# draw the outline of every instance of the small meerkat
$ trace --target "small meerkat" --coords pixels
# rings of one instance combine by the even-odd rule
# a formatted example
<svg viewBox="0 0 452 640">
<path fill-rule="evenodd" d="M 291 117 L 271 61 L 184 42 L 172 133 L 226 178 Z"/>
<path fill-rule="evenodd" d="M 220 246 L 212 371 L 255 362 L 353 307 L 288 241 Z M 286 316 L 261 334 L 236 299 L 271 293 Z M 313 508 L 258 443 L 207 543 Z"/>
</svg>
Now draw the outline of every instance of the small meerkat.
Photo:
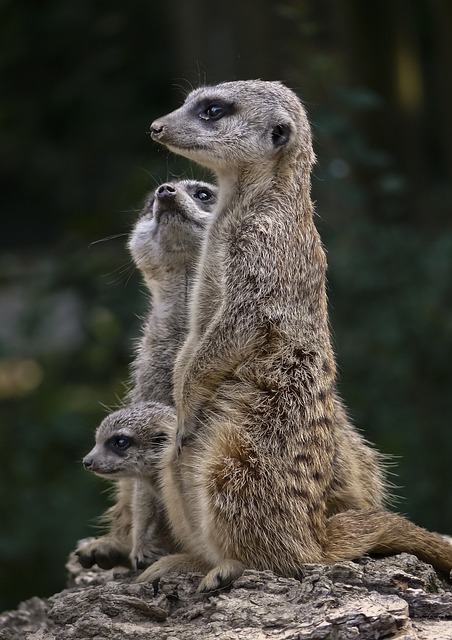
<svg viewBox="0 0 452 640">
<path fill-rule="evenodd" d="M 447 574 L 452 567 L 452 547 L 441 538 L 382 508 L 351 509 L 330 515 L 335 488 L 338 455 L 345 465 L 348 458 L 343 436 L 337 430 L 344 416 L 335 391 L 336 366 L 329 333 L 326 290 L 326 257 L 314 224 L 309 179 L 314 161 L 310 128 L 305 110 L 294 92 L 278 82 L 238 81 L 191 91 L 182 107 L 151 124 L 152 137 L 172 150 L 212 170 L 219 180 L 219 203 L 208 233 L 195 286 L 189 335 L 176 363 L 174 379 L 178 427 L 177 441 L 165 451 L 162 491 L 171 526 L 185 553 L 164 557 L 147 569 L 138 579 L 154 581 L 167 571 L 198 569 L 209 571 L 198 588 L 207 592 L 230 582 L 246 568 L 270 569 L 284 576 L 300 576 L 303 563 L 352 559 L 369 551 L 389 553 L 408 550 Z"/>
<path fill-rule="evenodd" d="M 127 396 L 128 403 L 149 400 L 173 405 L 173 367 L 176 356 L 187 335 L 188 327 L 188 307 L 202 246 L 217 200 L 217 186 L 205 182 L 193 180 L 183 180 L 178 182 L 162 184 L 147 200 L 143 214 L 136 224 L 129 241 L 129 249 L 135 264 L 141 272 L 152 299 L 151 310 L 144 324 L 142 337 L 139 343 L 136 357 L 132 365 L 132 387 Z"/>
<path fill-rule="evenodd" d="M 109 479 L 132 479 L 135 485 L 131 507 L 131 530 L 134 547 L 131 558 L 136 569 L 143 568 L 155 560 L 169 549 L 174 548 L 174 542 L 168 539 L 169 533 L 161 503 L 161 492 L 159 484 L 159 474 L 161 466 L 163 449 L 175 435 L 176 415 L 174 408 L 155 402 L 138 402 L 108 415 L 96 430 L 96 445 L 83 459 L 84 467 L 99 476 Z"/>
<path fill-rule="evenodd" d="M 132 386 L 126 398 L 129 407 L 125 407 L 105 419 L 108 425 L 131 425 L 138 414 L 135 405 L 139 403 L 141 414 L 137 424 L 147 421 L 146 402 L 151 401 L 173 406 L 172 372 L 176 354 L 184 340 L 188 329 L 187 307 L 203 239 L 216 203 L 217 187 L 204 182 L 189 179 L 161 185 L 147 197 L 142 213 L 129 238 L 129 248 L 135 264 L 141 272 L 151 296 L 151 306 L 143 327 L 143 332 L 132 367 Z M 107 569 L 119 564 L 136 567 L 142 566 L 145 558 L 152 558 L 155 545 L 152 541 L 153 531 L 165 531 L 165 521 L 159 504 L 155 504 L 154 514 L 158 522 L 146 532 L 151 512 L 138 508 L 138 504 L 150 505 L 156 497 L 149 489 L 149 482 L 141 482 L 136 478 L 122 477 L 116 483 L 116 502 L 102 518 L 110 526 L 107 534 L 77 550 L 80 563 L 87 568 L 95 564 Z M 168 532 L 168 550 L 172 550 L 172 540 Z M 163 533 L 158 542 L 162 546 Z"/>
</svg>

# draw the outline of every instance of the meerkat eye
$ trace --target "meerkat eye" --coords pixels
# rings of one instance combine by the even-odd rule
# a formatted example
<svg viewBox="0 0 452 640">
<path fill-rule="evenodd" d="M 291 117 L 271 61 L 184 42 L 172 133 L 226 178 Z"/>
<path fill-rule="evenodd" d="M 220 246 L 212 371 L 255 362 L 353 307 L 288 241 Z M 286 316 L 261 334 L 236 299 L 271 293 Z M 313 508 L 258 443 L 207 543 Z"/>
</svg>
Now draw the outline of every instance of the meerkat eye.
<svg viewBox="0 0 452 640">
<path fill-rule="evenodd" d="M 112 449 L 118 451 L 122 452 L 128 449 L 132 444 L 132 438 L 127 436 L 119 435 L 118 436 L 114 436 L 110 439 L 109 443 Z"/>
<path fill-rule="evenodd" d="M 208 121 L 215 121 L 227 115 L 231 114 L 233 109 L 233 105 L 219 100 L 214 102 L 204 102 L 199 105 L 197 110 L 198 116 L 200 119 Z"/>
<path fill-rule="evenodd" d="M 213 104 L 205 108 L 199 115 L 200 118 L 206 120 L 217 120 L 224 115 L 224 109 L 221 105 Z"/>
<path fill-rule="evenodd" d="M 208 190 L 204 188 L 200 188 L 195 192 L 193 196 L 194 198 L 199 200 L 202 202 L 207 202 L 213 198 L 213 194 Z"/>
</svg>

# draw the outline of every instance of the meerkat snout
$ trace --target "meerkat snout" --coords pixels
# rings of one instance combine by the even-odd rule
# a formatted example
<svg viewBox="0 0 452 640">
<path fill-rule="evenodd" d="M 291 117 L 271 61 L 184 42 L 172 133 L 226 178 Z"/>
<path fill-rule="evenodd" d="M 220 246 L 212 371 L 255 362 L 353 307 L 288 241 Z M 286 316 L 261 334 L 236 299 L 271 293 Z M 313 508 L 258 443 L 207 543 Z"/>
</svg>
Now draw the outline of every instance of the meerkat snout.
<svg viewBox="0 0 452 640">
<path fill-rule="evenodd" d="M 97 451 L 95 451 L 95 446 L 83 459 L 82 461 L 83 467 L 87 470 L 95 472 L 96 461 L 96 457 Z"/>
<path fill-rule="evenodd" d="M 157 189 L 156 193 L 156 197 L 161 200 L 174 198 L 177 194 L 177 190 L 173 185 L 169 184 L 163 184 Z"/>
<path fill-rule="evenodd" d="M 85 469 L 89 470 L 92 466 L 93 462 L 92 456 L 91 458 L 89 454 L 83 458 L 82 463 Z"/>
<path fill-rule="evenodd" d="M 150 126 L 151 136 L 153 139 L 157 138 L 162 131 L 163 131 L 164 126 L 165 125 L 161 124 L 158 120 L 153 122 Z"/>
</svg>

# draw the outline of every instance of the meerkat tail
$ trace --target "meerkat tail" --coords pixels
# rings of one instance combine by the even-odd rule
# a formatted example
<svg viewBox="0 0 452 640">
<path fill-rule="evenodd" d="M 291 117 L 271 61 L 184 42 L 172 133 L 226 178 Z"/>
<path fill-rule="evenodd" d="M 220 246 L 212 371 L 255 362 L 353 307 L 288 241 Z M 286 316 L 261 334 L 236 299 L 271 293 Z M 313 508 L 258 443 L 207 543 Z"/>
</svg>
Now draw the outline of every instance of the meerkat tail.
<svg viewBox="0 0 452 640">
<path fill-rule="evenodd" d="M 388 554 L 405 552 L 414 554 L 421 560 L 431 564 L 436 569 L 449 576 L 452 569 L 452 546 L 439 535 L 428 531 L 416 525 L 401 515 L 383 510 L 366 510 L 360 511 L 350 510 L 332 516 L 327 522 L 325 552 L 325 561 L 331 563 L 348 559 L 352 559 L 369 552 Z"/>
</svg>

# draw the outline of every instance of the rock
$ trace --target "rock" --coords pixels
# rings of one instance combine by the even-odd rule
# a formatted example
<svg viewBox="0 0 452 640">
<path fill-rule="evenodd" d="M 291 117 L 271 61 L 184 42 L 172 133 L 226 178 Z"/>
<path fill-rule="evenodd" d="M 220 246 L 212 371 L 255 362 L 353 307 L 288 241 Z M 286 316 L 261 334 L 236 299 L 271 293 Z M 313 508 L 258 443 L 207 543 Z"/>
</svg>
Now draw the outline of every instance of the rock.
<svg viewBox="0 0 452 640">
<path fill-rule="evenodd" d="M 329 566 L 305 564 L 301 581 L 279 577 L 270 572 L 246 571 L 229 589 L 206 596 L 197 595 L 196 588 L 202 578 L 201 574 L 169 575 L 162 578 L 156 594 L 152 584 L 134 584 L 134 573 L 123 569 L 104 571 L 97 568 L 83 570 L 72 553 L 67 565 L 69 588 L 46 599 L 33 598 L 19 605 L 18 609 L 0 615 L 0 638 L 7 640 L 145 640 L 198 640 L 202 639 L 241 640 L 368 640 L 381 638 L 403 640 L 452 640 L 452 588 L 430 567 L 408 553 L 386 558 L 364 558 L 357 562 L 344 562 Z"/>
</svg>

